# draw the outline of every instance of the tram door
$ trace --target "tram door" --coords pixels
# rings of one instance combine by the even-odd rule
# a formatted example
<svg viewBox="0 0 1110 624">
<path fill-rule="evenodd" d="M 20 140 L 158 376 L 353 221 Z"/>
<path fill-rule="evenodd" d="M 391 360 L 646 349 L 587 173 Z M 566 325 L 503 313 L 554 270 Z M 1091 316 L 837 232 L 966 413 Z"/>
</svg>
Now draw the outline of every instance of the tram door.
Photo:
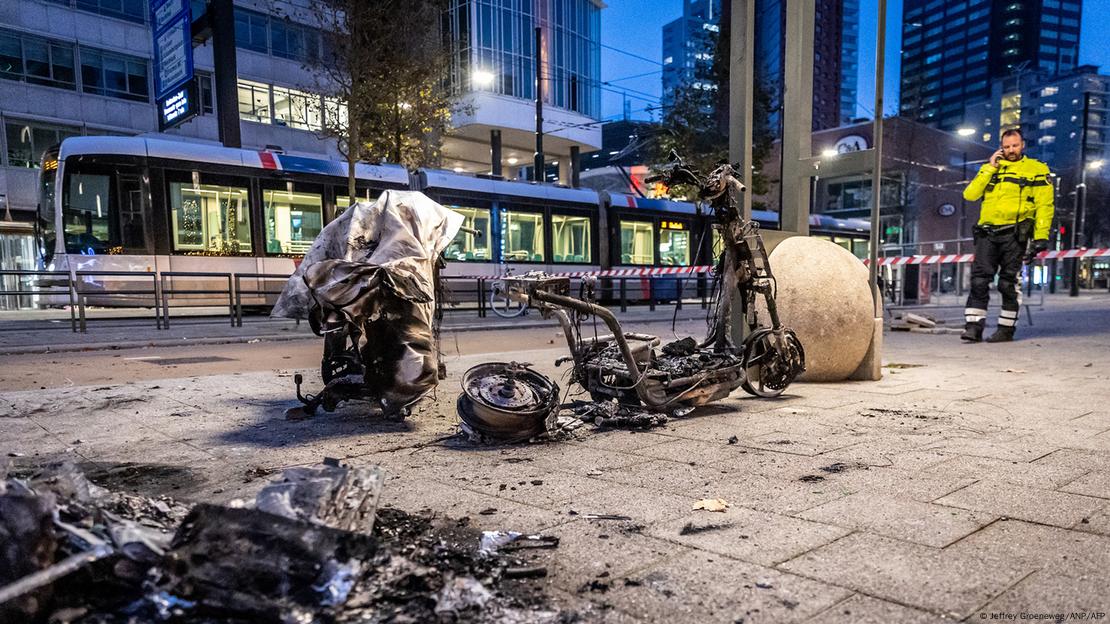
<svg viewBox="0 0 1110 624">
<path fill-rule="evenodd" d="M 142 195 L 142 187 L 140 177 L 136 175 L 120 175 L 118 179 L 119 189 L 119 222 L 120 242 L 125 249 L 143 249 L 147 248 L 144 232 L 144 205 Z"/>
</svg>

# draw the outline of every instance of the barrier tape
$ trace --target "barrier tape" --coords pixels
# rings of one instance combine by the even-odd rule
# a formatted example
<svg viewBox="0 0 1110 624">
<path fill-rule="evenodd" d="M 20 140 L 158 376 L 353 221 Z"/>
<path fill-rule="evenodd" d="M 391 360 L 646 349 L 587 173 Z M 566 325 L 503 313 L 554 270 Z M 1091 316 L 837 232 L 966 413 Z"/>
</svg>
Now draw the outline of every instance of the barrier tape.
<svg viewBox="0 0 1110 624">
<path fill-rule="evenodd" d="M 974 254 L 943 254 L 939 255 L 922 255 L 889 257 L 879 258 L 879 266 L 899 266 L 906 265 L 964 263 L 974 261 Z M 1104 257 L 1110 257 L 1110 248 L 1082 248 L 1078 249 L 1051 251 L 1045 251 L 1038 254 L 1037 259 L 1042 260 Z M 869 262 L 866 258 L 863 263 L 868 264 Z"/>
</svg>

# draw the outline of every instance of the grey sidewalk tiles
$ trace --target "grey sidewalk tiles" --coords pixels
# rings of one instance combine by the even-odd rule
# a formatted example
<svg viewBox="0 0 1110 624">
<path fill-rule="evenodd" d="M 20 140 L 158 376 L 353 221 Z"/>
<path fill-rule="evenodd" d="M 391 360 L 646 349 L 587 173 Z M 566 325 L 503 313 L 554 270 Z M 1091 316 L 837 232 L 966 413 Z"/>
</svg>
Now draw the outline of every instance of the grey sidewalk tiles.
<svg viewBox="0 0 1110 624">
<path fill-rule="evenodd" d="M 683 555 L 686 550 L 639 533 L 642 527 L 628 522 L 608 521 L 594 521 L 578 519 L 542 531 L 546 535 L 560 538 L 558 549 L 550 559 L 549 573 L 556 585 L 568 591 L 576 591 L 584 584 L 594 580 L 609 583 L 628 574 L 633 574 L 661 560 Z"/>
<path fill-rule="evenodd" d="M 1078 426 L 1089 427 L 1095 429 L 1110 430 L 1110 412 L 1106 411 L 1092 411 L 1071 419 L 1069 423 Z"/>
<path fill-rule="evenodd" d="M 811 618 L 809 622 L 825 624 L 887 624 L 895 621 L 901 624 L 937 624 L 950 623 L 951 620 L 934 614 L 859 594 L 853 594 L 851 597 L 830 607 Z"/>
<path fill-rule="evenodd" d="M 1073 577 L 1093 575 L 1105 577 L 1106 570 L 1110 568 L 1110 537 L 1059 528 L 1017 520 L 1001 520 L 948 547 L 945 551 L 956 555 L 981 558 L 986 561 L 1004 562 L 1005 566 L 1020 568 L 1024 570 L 1042 570 Z"/>
<path fill-rule="evenodd" d="M 985 526 L 997 518 L 994 514 L 958 510 L 895 496 L 866 493 L 857 493 L 802 512 L 797 516 L 815 521 L 855 529 L 937 548 L 941 548 Z"/>
<path fill-rule="evenodd" d="M 772 569 L 701 551 L 692 551 L 666 559 L 629 577 L 634 584 L 629 586 L 618 580 L 604 598 L 620 609 L 650 621 L 685 622 L 719 622 L 732 624 L 742 619 L 746 623 L 781 622 L 800 622 L 844 599 L 851 593 L 847 590 Z"/>
<path fill-rule="evenodd" d="M 843 431 L 834 430 L 827 432 L 818 430 L 808 434 L 785 431 L 772 431 L 744 441 L 744 445 L 771 451 L 794 454 L 812 456 L 847 447 L 874 439 L 874 435 L 865 432 Z"/>
<path fill-rule="evenodd" d="M 651 525 L 647 530 L 648 534 L 656 538 L 762 565 L 771 566 L 833 541 L 849 533 L 849 529 L 787 516 L 748 509 L 735 505 L 724 512 L 695 511 L 676 519 Z"/>
<path fill-rule="evenodd" d="M 955 553 L 870 534 L 856 533 L 780 565 L 782 569 L 804 576 L 843 586 L 879 598 L 940 614 L 952 614 L 957 618 L 963 618 L 1035 569 L 1029 566 L 1015 565 L 1001 559 Z"/>
<path fill-rule="evenodd" d="M 1106 500 L 1080 495 L 1032 488 L 995 481 L 983 480 L 934 501 L 938 504 L 990 513 L 1055 526 L 1069 528 L 1105 505 Z"/>
<path fill-rule="evenodd" d="M 1110 499 L 1110 472 L 1098 471 L 1093 471 L 1081 476 L 1059 488 L 1060 491 L 1065 492 L 1106 499 Z"/>
<path fill-rule="evenodd" d="M 929 466 L 925 470 L 930 473 L 954 475 L 973 478 L 978 480 L 987 479 L 1013 484 L 1046 489 L 1056 489 L 1082 475 L 1086 470 L 1077 467 L 1046 464 L 1042 461 L 1028 462 L 959 455 L 951 457 L 942 462 Z"/>
<path fill-rule="evenodd" d="M 972 483 L 974 479 L 949 475 L 939 475 L 920 471 L 908 470 L 892 467 L 849 466 L 847 470 L 827 475 L 823 483 L 813 485 L 825 484 L 846 494 L 858 492 L 867 492 L 897 496 L 921 502 L 929 502 L 955 491 Z"/>
<path fill-rule="evenodd" d="M 593 491 L 561 503 L 554 508 L 569 519 L 584 518 L 589 514 L 600 515 L 621 515 L 631 517 L 631 522 L 645 525 L 655 522 L 664 521 L 689 514 L 696 499 L 685 496 L 642 487 L 628 486 L 615 487 L 609 484 L 603 489 Z"/>
<path fill-rule="evenodd" d="M 921 448 L 918 450 L 931 450 L 951 454 L 990 458 L 1013 461 L 1032 462 L 1050 453 L 1060 447 L 1048 445 L 1024 433 L 1003 433 L 999 437 L 1003 438 L 1017 436 L 1012 440 L 995 440 L 982 437 L 967 437 L 968 433 L 962 433 L 957 437 L 953 437 Z"/>
<path fill-rule="evenodd" d="M 1087 450 L 1060 449 L 1035 461 L 1035 464 L 1054 465 L 1079 468 L 1085 470 L 1097 470 L 1110 472 L 1110 453 L 1105 453 Z"/>
<path fill-rule="evenodd" d="M 1083 519 L 1073 528 L 1078 531 L 1097 534 L 1110 537 L 1110 504 Z"/>
<path fill-rule="evenodd" d="M 1058 572 L 1038 571 L 1025 578 L 978 610 L 980 614 L 998 613 L 1027 614 L 1025 619 L 1032 620 L 1031 614 L 1046 620 L 1045 615 L 1051 614 L 1050 621 L 1057 621 L 1055 614 L 1063 614 L 1069 619 L 1068 614 L 1083 613 L 1086 620 L 1088 614 L 1107 612 L 1107 580 L 1105 572 L 1098 574 L 1076 575 Z M 980 617 L 973 615 L 971 623 Z"/>
</svg>

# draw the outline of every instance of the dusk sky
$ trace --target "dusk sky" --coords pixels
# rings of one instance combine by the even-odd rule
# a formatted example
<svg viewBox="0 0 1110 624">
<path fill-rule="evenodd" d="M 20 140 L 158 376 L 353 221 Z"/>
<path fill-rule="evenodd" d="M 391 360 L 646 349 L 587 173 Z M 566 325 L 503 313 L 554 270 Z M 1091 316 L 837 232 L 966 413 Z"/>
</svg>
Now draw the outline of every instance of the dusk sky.
<svg viewBox="0 0 1110 624">
<path fill-rule="evenodd" d="M 602 93 L 602 113 L 605 118 L 620 118 L 624 99 L 629 100 L 633 119 L 651 119 L 652 112 L 643 109 L 658 106 L 661 89 L 661 34 L 663 25 L 681 15 L 682 0 L 607 0 L 608 7 L 602 11 L 602 80 L 610 82 Z M 859 102 L 857 113 L 861 116 L 871 117 L 874 101 L 874 70 L 877 0 L 861 0 Z M 1097 6 L 1106 4 L 1100 0 L 1085 0 L 1083 4 L 1080 63 L 1101 65 L 1104 72 L 1110 73 L 1110 45 L 1105 44 L 1110 28 L 1110 11 L 1098 11 Z M 887 52 L 885 100 L 887 115 L 897 112 L 902 0 L 888 0 Z M 641 59 L 618 51 L 613 48 L 645 58 Z M 626 96 L 612 91 L 626 90 Z"/>
</svg>

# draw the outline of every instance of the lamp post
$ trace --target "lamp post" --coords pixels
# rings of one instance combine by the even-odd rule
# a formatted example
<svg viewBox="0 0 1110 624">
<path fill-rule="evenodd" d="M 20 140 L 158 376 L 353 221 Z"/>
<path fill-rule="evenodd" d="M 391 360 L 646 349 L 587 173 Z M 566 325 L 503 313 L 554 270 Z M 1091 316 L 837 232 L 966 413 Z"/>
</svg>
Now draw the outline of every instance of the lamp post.
<svg viewBox="0 0 1110 624">
<path fill-rule="evenodd" d="M 975 128 L 965 126 L 957 129 L 957 134 L 964 139 L 961 163 L 961 185 L 967 185 L 967 150 L 966 141 L 977 132 Z M 960 188 L 960 213 L 957 220 L 956 245 L 956 254 L 962 253 L 962 240 L 966 222 L 966 201 L 963 196 L 963 189 Z M 962 283 L 963 267 L 957 261 L 955 271 L 955 283 L 957 295 L 962 292 Z"/>
<path fill-rule="evenodd" d="M 1088 94 L 1084 92 L 1084 102 L 1082 124 L 1082 134 L 1080 142 L 1080 171 L 1081 181 L 1075 190 L 1076 194 L 1072 222 L 1072 248 L 1074 249 L 1079 241 L 1078 234 L 1076 230 L 1076 218 L 1082 206 L 1085 210 L 1085 184 L 1087 164 L 1087 140 L 1089 117 L 1089 108 L 1090 100 Z M 1073 297 L 1078 296 L 1079 258 L 1072 258 L 1070 264 L 1070 281 L 1069 296 Z"/>
<path fill-rule="evenodd" d="M 1086 179 L 1088 170 L 1096 171 L 1104 165 L 1104 160 L 1095 160 L 1082 167 L 1080 177 L 1080 182 L 1076 188 L 1076 213 L 1073 213 L 1073 248 L 1081 248 L 1086 245 L 1085 226 L 1087 191 Z M 1072 283 L 1069 296 L 1078 296 L 1079 265 L 1080 261 L 1078 257 L 1073 259 Z M 1078 226 L 1076 226 L 1076 219 L 1078 215 Z"/>
</svg>

